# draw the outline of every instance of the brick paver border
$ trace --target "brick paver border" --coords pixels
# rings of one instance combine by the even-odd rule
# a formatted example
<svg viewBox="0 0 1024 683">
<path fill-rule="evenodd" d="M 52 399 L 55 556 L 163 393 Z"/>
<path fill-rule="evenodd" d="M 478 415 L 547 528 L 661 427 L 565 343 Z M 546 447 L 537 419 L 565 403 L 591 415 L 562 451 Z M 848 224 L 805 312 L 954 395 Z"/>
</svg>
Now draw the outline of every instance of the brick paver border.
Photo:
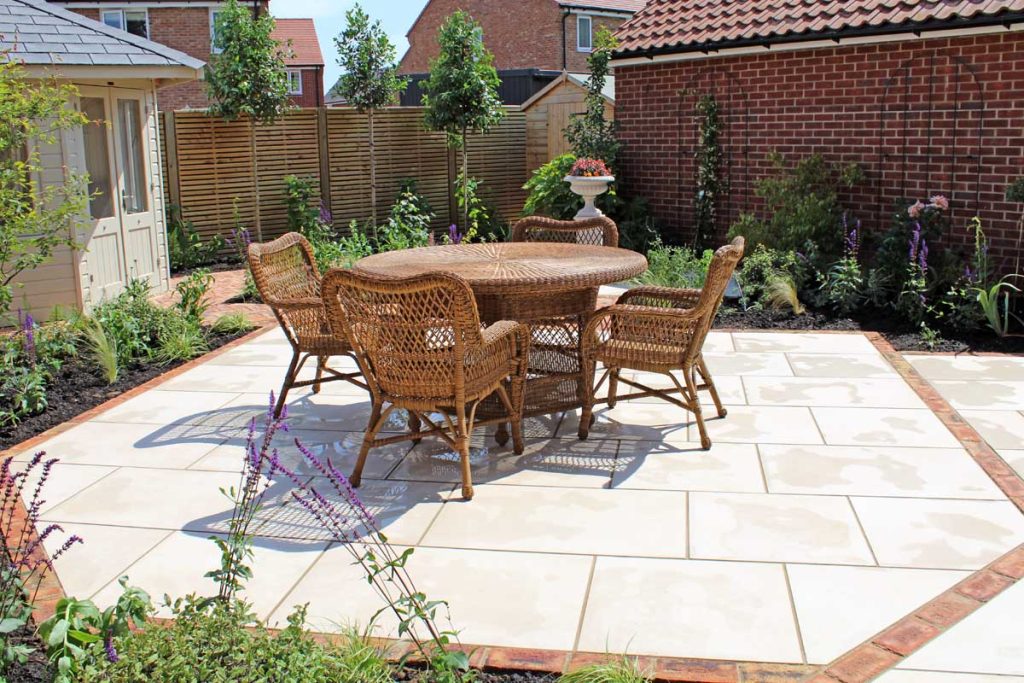
<svg viewBox="0 0 1024 683">
<path fill-rule="evenodd" d="M 643 656 L 633 657 L 659 683 L 860 683 L 874 679 L 1024 578 L 1024 543 L 825 666 Z M 1024 512 L 1024 481 L 911 365 L 881 334 L 861 331 L 900 374 L 1014 504 Z M 485 671 L 519 670 L 558 674 L 592 664 L 619 659 L 621 655 L 596 653 L 465 645 L 465 649 L 472 653 L 471 664 Z M 159 385 L 225 352 L 274 329 L 276 325 L 267 325 L 147 382 L 48 431 L 0 453 L 0 457 L 21 452 Z M 41 586 L 34 618 L 38 621 L 49 617 L 64 592 L 55 572 L 49 573 Z M 377 643 L 395 654 L 395 659 L 408 652 L 408 644 L 377 638 Z M 816 333 L 850 334 L 855 332 L 802 330 L 783 333 Z M 313 634 L 320 641 L 329 642 L 334 638 L 328 634 Z M 720 332 L 758 332 L 758 330 L 726 330 Z M 24 506 L 18 518 L 25 522 Z"/>
</svg>

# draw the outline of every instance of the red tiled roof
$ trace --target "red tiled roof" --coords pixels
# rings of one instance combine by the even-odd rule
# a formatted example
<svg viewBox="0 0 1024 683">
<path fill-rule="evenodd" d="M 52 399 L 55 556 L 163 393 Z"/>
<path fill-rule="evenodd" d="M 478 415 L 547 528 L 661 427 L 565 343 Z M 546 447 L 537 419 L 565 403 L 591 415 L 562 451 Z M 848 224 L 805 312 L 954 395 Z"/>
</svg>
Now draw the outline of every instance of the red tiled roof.
<svg viewBox="0 0 1024 683">
<path fill-rule="evenodd" d="M 283 44 L 291 40 L 291 49 L 295 56 L 285 60 L 288 66 L 323 66 L 324 62 L 314 25 L 313 18 L 275 18 L 276 25 L 272 37 Z"/>
<path fill-rule="evenodd" d="M 559 6 L 580 9 L 600 10 L 635 13 L 643 9 L 647 3 L 647 0 L 559 0 Z"/>
<path fill-rule="evenodd" d="M 796 38 L 854 30 L 871 30 L 877 32 L 905 29 L 921 23 L 947 22 L 954 26 L 1009 13 L 1024 12 L 1024 0 L 649 0 L 645 8 L 621 26 L 617 33 L 620 54 L 652 50 L 667 52 L 692 50 L 700 46 L 722 46 L 780 37 Z"/>
</svg>

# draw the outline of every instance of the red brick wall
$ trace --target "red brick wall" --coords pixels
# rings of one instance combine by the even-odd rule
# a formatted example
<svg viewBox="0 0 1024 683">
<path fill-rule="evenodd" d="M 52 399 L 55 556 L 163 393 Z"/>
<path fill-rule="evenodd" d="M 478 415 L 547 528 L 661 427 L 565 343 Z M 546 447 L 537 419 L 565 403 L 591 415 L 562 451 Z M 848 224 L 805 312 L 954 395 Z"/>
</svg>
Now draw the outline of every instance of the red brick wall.
<svg viewBox="0 0 1024 683">
<path fill-rule="evenodd" d="M 400 72 L 405 74 L 424 73 L 429 70 L 429 64 L 438 54 L 437 34 L 440 27 L 451 13 L 459 9 L 466 11 L 483 27 L 485 45 L 495 56 L 495 67 L 500 70 L 538 68 L 548 70 L 561 70 L 563 66 L 562 39 L 562 11 L 555 0 L 520 0 L 512 11 L 505 3 L 490 0 L 431 0 L 409 34 L 410 47 L 401 62 Z M 568 67 L 570 71 L 586 71 L 586 54 L 576 50 L 576 17 L 571 15 L 566 21 Z M 623 22 L 614 18 L 594 17 L 594 33 L 601 24 L 613 30 Z"/>
<path fill-rule="evenodd" d="M 323 87 L 323 69 L 307 68 L 302 70 L 302 94 L 289 97 L 292 104 L 299 107 L 315 107 L 324 106 L 323 103 L 324 92 Z"/>
<path fill-rule="evenodd" d="M 817 152 L 832 162 L 859 162 L 868 176 L 863 186 L 843 200 L 869 228 L 887 227 L 895 200 L 944 193 L 952 199 L 951 233 L 966 239 L 965 222 L 976 213 L 982 217 L 996 256 L 1004 259 L 1013 253 L 1017 238 L 1016 222 L 1021 208 L 1003 201 L 1006 184 L 1024 172 L 1024 32 L 937 39 L 698 60 L 617 68 L 616 73 L 616 114 L 624 147 L 618 170 L 629 193 L 646 196 L 670 239 L 693 237 L 694 156 L 697 128 L 694 106 L 701 93 L 714 93 L 722 107 L 724 168 L 731 190 L 718 209 L 722 234 L 741 211 L 758 207 L 752 191 L 753 181 L 766 173 L 768 153 L 775 149 L 794 160 Z"/>
</svg>

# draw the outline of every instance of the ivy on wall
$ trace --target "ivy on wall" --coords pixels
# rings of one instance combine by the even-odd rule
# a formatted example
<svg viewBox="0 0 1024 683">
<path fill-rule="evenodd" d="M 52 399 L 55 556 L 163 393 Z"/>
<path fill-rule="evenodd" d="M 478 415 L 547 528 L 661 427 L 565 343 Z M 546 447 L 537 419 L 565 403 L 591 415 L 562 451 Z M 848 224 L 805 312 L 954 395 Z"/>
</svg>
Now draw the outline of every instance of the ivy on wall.
<svg viewBox="0 0 1024 683">
<path fill-rule="evenodd" d="M 720 174 L 722 155 L 720 143 L 721 126 L 719 105 L 713 94 L 702 94 L 698 100 L 696 107 L 696 114 L 698 118 L 698 138 L 695 155 L 696 164 L 694 210 L 695 216 L 695 238 L 698 246 L 707 246 L 712 243 L 717 233 L 717 202 L 726 189 Z"/>
</svg>

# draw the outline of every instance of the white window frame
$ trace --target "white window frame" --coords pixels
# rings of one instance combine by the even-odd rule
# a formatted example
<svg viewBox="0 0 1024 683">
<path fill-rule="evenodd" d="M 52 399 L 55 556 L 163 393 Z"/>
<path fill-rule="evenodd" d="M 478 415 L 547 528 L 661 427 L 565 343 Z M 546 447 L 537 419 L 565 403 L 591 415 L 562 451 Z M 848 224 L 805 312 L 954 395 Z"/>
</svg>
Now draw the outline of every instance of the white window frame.
<svg viewBox="0 0 1024 683">
<path fill-rule="evenodd" d="M 219 7 L 210 7 L 209 13 L 210 50 L 211 54 L 218 54 L 223 51 L 215 46 L 215 40 L 216 16 L 223 10 Z"/>
<path fill-rule="evenodd" d="M 125 14 L 127 12 L 133 12 L 137 13 L 141 12 L 145 18 L 146 34 L 145 39 L 151 39 L 151 31 L 148 13 L 148 9 L 144 8 L 118 8 L 114 9 L 102 9 L 100 12 L 100 22 L 109 27 L 127 32 L 127 20 Z M 120 21 L 120 26 L 116 27 L 110 26 L 106 21 L 106 15 L 115 14 L 119 15 Z"/>
<path fill-rule="evenodd" d="M 302 83 L 302 69 L 289 69 L 286 71 L 288 82 L 288 94 L 294 96 L 300 96 L 303 94 Z M 298 85 L 297 90 L 292 90 L 293 77 L 295 77 Z"/>
<path fill-rule="evenodd" d="M 593 16 L 582 14 L 577 16 L 577 51 L 589 53 L 593 51 Z M 588 38 L 588 43 L 585 47 L 580 40 L 584 33 L 581 26 L 585 21 L 587 25 L 586 34 Z"/>
</svg>

